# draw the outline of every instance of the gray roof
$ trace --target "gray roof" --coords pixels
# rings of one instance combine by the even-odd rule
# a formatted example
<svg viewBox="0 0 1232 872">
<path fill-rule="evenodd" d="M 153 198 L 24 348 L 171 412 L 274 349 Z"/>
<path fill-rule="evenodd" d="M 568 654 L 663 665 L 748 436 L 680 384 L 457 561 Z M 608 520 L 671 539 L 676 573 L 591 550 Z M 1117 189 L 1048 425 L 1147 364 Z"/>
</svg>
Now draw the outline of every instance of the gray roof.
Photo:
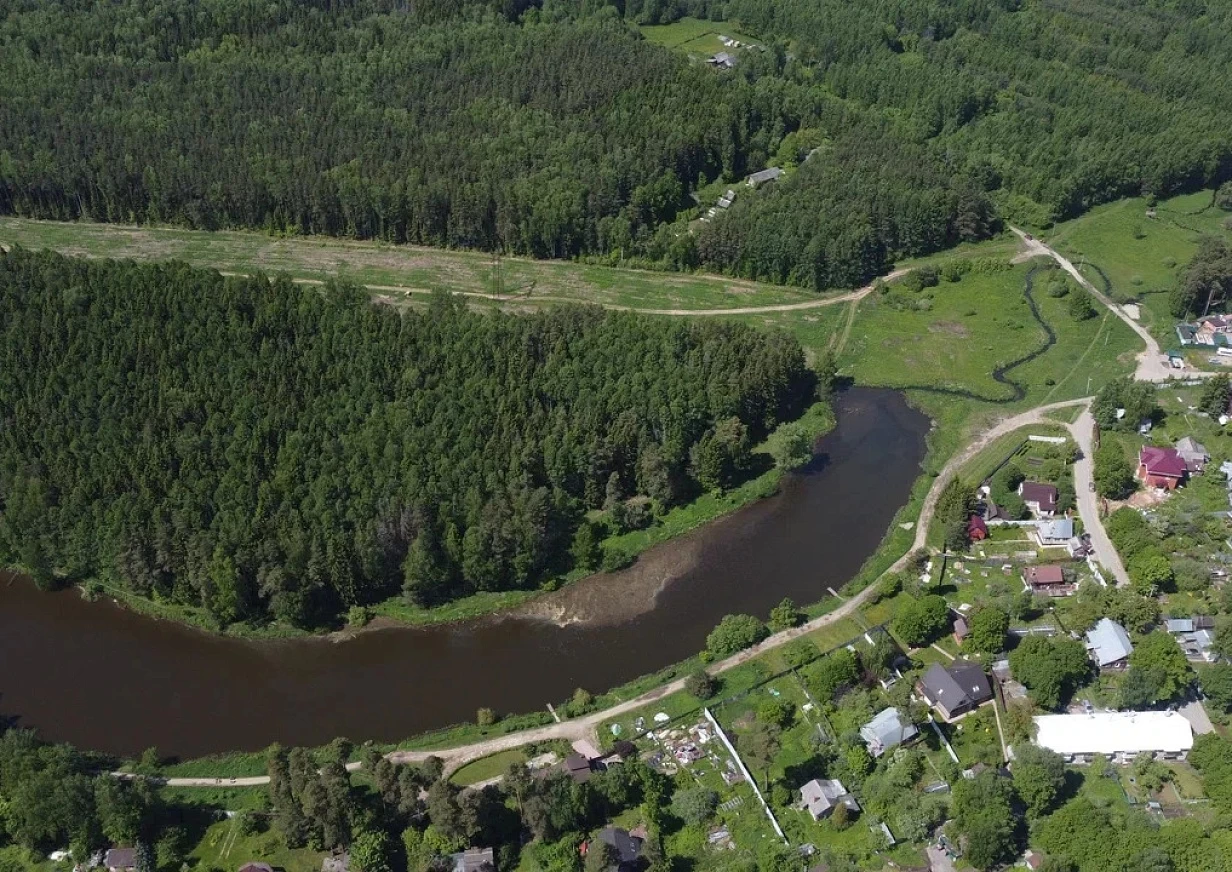
<svg viewBox="0 0 1232 872">
<path fill-rule="evenodd" d="M 1204 629 L 1193 632 L 1189 637 L 1198 649 L 1204 651 L 1210 649 L 1214 643 L 1214 634 L 1209 630 Z"/>
<path fill-rule="evenodd" d="M 931 703 L 939 705 L 948 713 L 980 703 L 991 697 L 991 687 L 981 666 L 968 661 L 960 660 L 947 667 L 936 664 L 932 665 L 920 679 L 922 689 Z"/>
<path fill-rule="evenodd" d="M 1220 464 L 1220 469 L 1229 480 L 1232 481 L 1232 461 L 1225 461 Z"/>
<path fill-rule="evenodd" d="M 1187 436 L 1177 441 L 1175 446 L 1178 453 L 1185 459 L 1192 459 L 1205 461 L 1209 459 L 1209 453 L 1205 447 L 1191 437 Z"/>
<path fill-rule="evenodd" d="M 1166 628 L 1169 633 L 1187 633 L 1194 631 L 1194 625 L 1192 619 L 1166 619 Z"/>
<path fill-rule="evenodd" d="M 104 860 L 104 866 L 108 869 L 124 869 L 135 868 L 136 862 L 136 850 L 133 846 L 126 848 L 112 848 L 107 851 Z"/>
<path fill-rule="evenodd" d="M 1087 634 L 1087 646 L 1094 655 L 1097 662 L 1101 667 L 1123 660 L 1129 656 L 1133 649 L 1128 633 L 1121 625 L 1105 617 L 1100 620 Z"/>
<path fill-rule="evenodd" d="M 857 802 L 838 779 L 814 779 L 801 786 L 800 791 L 802 800 L 805 806 L 815 819 L 821 817 L 835 806 L 841 803 L 853 811 L 858 811 L 859 807 Z"/>
<path fill-rule="evenodd" d="M 621 864 L 630 864 L 637 860 L 640 854 L 642 843 L 642 839 L 632 836 L 626 829 L 609 826 L 600 831 L 598 835 L 599 840 L 611 845 L 616 849 Z"/>
<path fill-rule="evenodd" d="M 750 174 L 747 178 L 748 182 L 755 185 L 767 181 L 775 180 L 782 175 L 784 171 L 780 168 L 776 167 L 772 167 Z"/>
<path fill-rule="evenodd" d="M 904 721 L 896 708 L 890 706 L 879 713 L 860 729 L 861 735 L 869 745 L 871 753 L 875 756 L 879 756 L 887 750 L 917 735 L 918 731 L 914 725 Z"/>
<path fill-rule="evenodd" d="M 479 848 L 471 847 L 462 852 L 453 854 L 451 858 L 454 862 L 453 872 L 495 872 L 496 868 L 493 849 L 491 847 L 485 848 Z"/>
<path fill-rule="evenodd" d="M 1073 520 L 1066 518 L 1038 522 L 1037 529 L 1040 538 L 1052 541 L 1066 541 L 1074 536 Z"/>
</svg>

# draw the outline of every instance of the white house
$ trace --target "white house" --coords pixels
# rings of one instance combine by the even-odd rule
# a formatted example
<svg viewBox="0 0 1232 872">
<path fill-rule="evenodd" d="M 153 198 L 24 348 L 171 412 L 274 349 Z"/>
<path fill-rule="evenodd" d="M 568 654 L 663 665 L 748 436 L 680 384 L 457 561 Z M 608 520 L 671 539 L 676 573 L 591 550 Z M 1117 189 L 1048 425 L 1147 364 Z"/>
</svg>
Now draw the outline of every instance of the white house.
<svg viewBox="0 0 1232 872">
<path fill-rule="evenodd" d="M 1143 752 L 1167 759 L 1184 759 L 1193 745 L 1193 733 L 1189 722 L 1182 716 L 1174 712 L 1145 711 L 1141 712 L 1095 712 L 1088 714 L 1041 715 L 1034 718 L 1037 729 L 1036 744 L 1054 751 L 1072 762 L 1088 762 L 1093 755 L 1101 754 L 1119 763 L 1128 762 Z"/>
</svg>

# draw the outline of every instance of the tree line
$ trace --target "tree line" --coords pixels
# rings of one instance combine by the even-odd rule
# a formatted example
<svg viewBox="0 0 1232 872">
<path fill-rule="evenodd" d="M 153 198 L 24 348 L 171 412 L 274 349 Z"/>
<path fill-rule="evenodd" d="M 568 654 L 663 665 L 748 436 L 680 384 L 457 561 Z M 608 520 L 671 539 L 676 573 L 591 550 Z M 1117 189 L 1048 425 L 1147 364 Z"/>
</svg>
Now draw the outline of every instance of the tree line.
<svg viewBox="0 0 1232 872">
<path fill-rule="evenodd" d="M 815 398 L 816 380 L 794 338 L 735 324 L 660 320 L 584 307 L 567 307 L 524 317 L 474 313 L 443 295 L 415 312 L 380 306 L 355 287 L 304 288 L 286 279 L 226 277 L 178 263 L 140 265 L 13 250 L 0 258 L 0 562 L 19 563 L 41 582 L 99 577 L 140 596 L 204 608 L 220 622 L 278 620 L 303 627 L 332 622 L 343 610 L 403 594 L 419 604 L 436 604 L 473 592 L 530 588 L 574 565 L 595 566 L 596 529 L 584 514 L 605 507 L 634 524 L 705 489 L 723 489 L 751 472 L 750 447 L 780 422 L 795 418 Z"/>
</svg>

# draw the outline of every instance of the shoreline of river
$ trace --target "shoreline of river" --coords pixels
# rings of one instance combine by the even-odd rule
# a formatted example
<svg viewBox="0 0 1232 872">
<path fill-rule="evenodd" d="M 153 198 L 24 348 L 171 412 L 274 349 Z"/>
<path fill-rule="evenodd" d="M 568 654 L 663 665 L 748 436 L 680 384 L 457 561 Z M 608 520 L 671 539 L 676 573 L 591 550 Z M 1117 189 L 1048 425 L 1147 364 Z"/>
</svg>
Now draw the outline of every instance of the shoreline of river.
<svg viewBox="0 0 1232 872">
<path fill-rule="evenodd" d="M 488 707 L 506 715 L 499 733 L 543 722 L 546 702 L 562 703 L 580 686 L 596 691 L 596 705 L 645 691 L 695 666 L 706 635 L 725 613 L 765 614 L 786 595 L 814 617 L 836 606 L 828 591 L 858 582 L 862 585 L 906 545 L 900 523 L 927 481 L 921 473 L 930 421 L 897 392 L 857 388 L 839 400 L 839 425 L 820 443 L 818 459 L 785 482 L 778 495 L 693 531 L 660 551 L 676 557 L 662 568 L 643 561 L 644 587 L 628 613 L 583 626 L 573 605 L 546 615 L 509 614 L 455 625 L 378 627 L 351 636 L 346 646 L 323 646 L 292 639 L 277 645 L 185 629 L 182 624 L 144 619 L 109 602 L 83 603 L 76 593 L 45 594 L 25 585 L 0 590 L 0 668 L 7 671 L 3 709 L 55 739 L 125 757 L 153 744 L 180 759 L 265 747 L 270 741 L 312 747 L 341 734 L 379 744 L 438 745 L 472 732 L 475 708 Z M 572 597 L 593 587 L 592 605 L 608 618 L 626 579 L 599 577 L 556 594 Z M 76 718 L 66 712 L 108 710 L 133 704 L 144 712 L 140 719 Z M 23 664 L 41 663 L 36 674 Z"/>
<path fill-rule="evenodd" d="M 537 619 L 560 627 L 600 620 L 596 615 L 570 617 L 570 602 L 578 598 L 577 588 L 595 584 L 610 573 L 589 571 L 556 578 L 556 587 L 472 595 L 441 606 L 426 609 L 408 606 L 397 597 L 370 606 L 371 618 L 361 626 L 345 625 L 336 629 L 303 629 L 276 623 L 257 626 L 239 623 L 220 628 L 202 607 L 159 602 L 107 584 L 95 577 L 74 582 L 56 590 L 75 588 L 84 600 L 92 601 L 91 587 L 102 590 L 97 596 L 143 617 L 169 622 L 213 636 L 261 642 L 300 641 L 313 640 L 338 644 L 381 630 L 422 628 L 504 618 Z M 785 472 L 775 466 L 722 495 L 709 510 L 697 510 L 707 494 L 678 509 L 682 514 L 697 514 L 686 525 L 672 525 L 670 516 L 659 520 L 640 536 L 621 535 L 617 540 L 635 540 L 628 550 L 635 560 L 623 573 L 636 568 L 649 555 L 696 530 L 730 517 L 748 506 L 779 494 Z M 815 443 L 834 429 L 837 421 L 833 398 L 815 402 L 797 421 L 809 427 Z M 652 609 L 656 598 L 670 581 L 670 577 L 642 591 L 646 598 L 640 611 Z M 30 575 L 23 566 L 0 566 L 0 572 L 23 577 Z M 624 613 L 632 617 L 640 610 Z"/>
</svg>

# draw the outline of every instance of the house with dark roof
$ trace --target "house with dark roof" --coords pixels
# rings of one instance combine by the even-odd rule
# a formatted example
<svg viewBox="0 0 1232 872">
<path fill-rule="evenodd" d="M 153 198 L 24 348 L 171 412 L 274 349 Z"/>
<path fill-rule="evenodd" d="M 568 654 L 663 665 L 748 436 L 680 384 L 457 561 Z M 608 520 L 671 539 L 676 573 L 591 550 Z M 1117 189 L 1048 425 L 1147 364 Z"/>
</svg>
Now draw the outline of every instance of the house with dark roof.
<svg viewBox="0 0 1232 872">
<path fill-rule="evenodd" d="M 736 60 L 735 56 L 727 52 L 718 52 L 707 61 L 710 65 L 723 69 L 731 69 L 735 64 Z"/>
<path fill-rule="evenodd" d="M 802 807 L 808 811 L 815 821 L 830 815 L 838 805 L 845 805 L 850 811 L 857 812 L 861 809 L 856 800 L 837 779 L 814 779 L 804 784 L 800 789 Z"/>
<path fill-rule="evenodd" d="M 136 868 L 136 847 L 113 847 L 106 852 L 103 861 L 104 867 L 110 872 L 128 872 Z"/>
<path fill-rule="evenodd" d="M 1170 490 L 1174 489 L 1182 483 L 1188 471 L 1185 461 L 1181 458 L 1176 449 L 1153 446 L 1145 446 L 1140 450 L 1137 478 L 1148 486 Z"/>
<path fill-rule="evenodd" d="M 631 872 L 636 869 L 644 840 L 645 839 L 622 828 L 609 826 L 601 830 L 595 840 L 614 847 L 617 860 L 617 865 L 613 868 L 619 872 Z"/>
<path fill-rule="evenodd" d="M 896 708 L 890 707 L 880 712 L 860 729 L 861 736 L 865 741 L 871 756 L 878 757 L 894 747 L 907 742 L 918 736 L 918 731 L 915 725 L 905 720 Z"/>
<path fill-rule="evenodd" d="M 590 758 L 578 753 L 568 754 L 555 770 L 565 772 L 577 783 L 584 783 L 589 780 L 594 772 L 601 771 L 605 768 L 600 760 Z"/>
<path fill-rule="evenodd" d="M 1036 565 L 1026 567 L 1022 573 L 1025 588 L 1033 593 L 1038 593 L 1052 597 L 1067 596 L 1074 592 L 1075 586 L 1066 581 L 1062 567 L 1058 565 Z"/>
<path fill-rule="evenodd" d="M 926 671 L 916 684 L 916 691 L 948 721 L 972 710 L 992 698 L 993 693 L 987 676 L 979 665 L 966 660 L 958 660 L 945 667 L 935 664 Z"/>
<path fill-rule="evenodd" d="M 1058 493 L 1055 486 L 1044 483 L 1024 481 L 1019 484 L 1018 493 L 1023 501 L 1036 517 L 1050 518 L 1055 514 Z"/>
<path fill-rule="evenodd" d="M 496 872 L 496 867 L 493 848 L 489 847 L 485 848 L 472 847 L 451 856 L 453 863 L 452 872 Z"/>
<path fill-rule="evenodd" d="M 1128 664 L 1128 658 L 1133 649 L 1128 633 L 1121 625 L 1105 617 L 1101 619 L 1086 635 L 1086 645 L 1091 656 L 1101 670 L 1123 670 Z"/>
</svg>

